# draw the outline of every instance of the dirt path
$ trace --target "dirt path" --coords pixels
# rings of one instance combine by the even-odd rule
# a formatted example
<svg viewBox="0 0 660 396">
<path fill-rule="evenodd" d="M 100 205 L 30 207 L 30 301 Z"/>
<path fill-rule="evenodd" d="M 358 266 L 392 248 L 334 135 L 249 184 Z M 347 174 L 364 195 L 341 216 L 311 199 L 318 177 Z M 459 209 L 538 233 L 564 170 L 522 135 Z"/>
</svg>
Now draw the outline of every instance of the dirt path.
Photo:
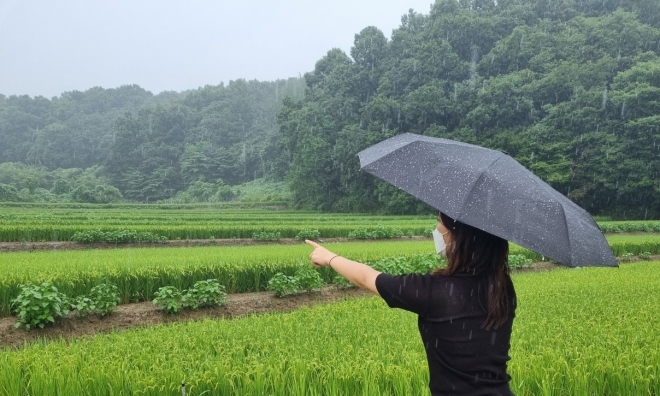
<svg viewBox="0 0 660 396">
<path fill-rule="evenodd" d="M 237 246 L 260 245 L 287 244 L 302 244 L 302 241 L 292 238 L 283 238 L 277 241 L 270 241 L 254 240 L 250 238 L 233 238 L 231 239 L 221 239 L 175 240 L 171 240 L 164 243 L 136 243 L 120 244 L 104 243 L 82 244 L 76 242 L 70 241 L 32 242 L 0 242 L 0 252 L 27 251 L 56 250 L 74 250 L 97 249 L 114 249 L 156 247 L 182 247 L 205 246 Z M 325 243 L 357 241 L 356 240 L 345 238 L 321 238 L 320 241 Z M 418 236 L 416 237 L 407 237 L 388 239 L 389 240 L 431 240 L 431 238 Z"/>
<path fill-rule="evenodd" d="M 103 243 L 83 244 L 71 241 L 29 242 L 0 242 L 0 252 L 29 251 L 54 250 L 74 250 L 97 249 L 108 249 L 168 247 L 218 246 L 237 246 L 260 245 L 287 244 L 299 244 L 303 242 L 293 238 L 285 238 L 275 241 L 254 240 L 250 238 L 233 238 L 229 239 L 212 239 L 176 240 L 170 240 L 164 243 L 135 243 L 121 244 Z M 320 241 L 325 243 L 362 241 L 366 242 L 375 240 L 357 240 L 345 238 L 321 238 Z M 414 240 L 433 240 L 429 237 L 415 236 L 387 239 L 391 241 Z M 626 233 L 605 234 L 608 235 L 635 235 L 654 234 L 643 232 L 632 232 Z"/>
</svg>

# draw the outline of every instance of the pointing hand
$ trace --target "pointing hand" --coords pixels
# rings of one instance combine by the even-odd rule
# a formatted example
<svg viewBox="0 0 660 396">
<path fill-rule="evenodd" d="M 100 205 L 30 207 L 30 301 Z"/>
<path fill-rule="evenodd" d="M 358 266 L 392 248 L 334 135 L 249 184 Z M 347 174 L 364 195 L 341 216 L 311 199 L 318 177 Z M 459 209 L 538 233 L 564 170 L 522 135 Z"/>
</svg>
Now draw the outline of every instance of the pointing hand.
<svg viewBox="0 0 660 396">
<path fill-rule="evenodd" d="M 337 255 L 333 253 L 321 246 L 315 242 L 309 240 L 305 240 L 305 243 L 313 247 L 314 249 L 310 255 L 310 258 L 312 262 L 312 265 L 319 267 L 321 266 L 325 266 L 329 265 L 330 260 Z"/>
</svg>

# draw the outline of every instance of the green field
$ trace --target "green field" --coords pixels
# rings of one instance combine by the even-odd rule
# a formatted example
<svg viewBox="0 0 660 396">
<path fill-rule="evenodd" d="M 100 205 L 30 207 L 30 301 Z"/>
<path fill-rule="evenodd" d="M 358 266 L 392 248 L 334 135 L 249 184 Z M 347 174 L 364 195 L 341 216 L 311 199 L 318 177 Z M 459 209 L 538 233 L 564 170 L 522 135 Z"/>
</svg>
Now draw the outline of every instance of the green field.
<svg viewBox="0 0 660 396">
<path fill-rule="evenodd" d="M 72 297 L 89 293 L 92 287 L 104 281 L 115 283 L 119 288 L 122 303 L 150 300 L 159 287 L 171 285 L 184 289 L 191 287 L 196 281 L 212 278 L 218 279 L 227 289 L 228 293 L 238 293 L 265 290 L 268 281 L 277 271 L 292 275 L 301 263 L 308 263 L 311 248 L 302 243 L 295 245 L 230 246 L 177 248 L 140 248 L 96 250 L 45 251 L 4 253 L 0 255 L 0 317 L 9 315 L 10 300 L 18 295 L 20 284 L 33 283 L 52 280 L 59 290 Z M 332 243 L 325 246 L 337 253 L 362 262 L 374 261 L 387 257 L 405 257 L 434 251 L 431 240 Z M 617 235 L 608 237 L 616 254 L 649 252 L 655 254 L 660 254 L 660 234 L 644 234 L 640 235 Z M 511 254 L 523 254 L 534 259 L 540 259 L 539 255 L 516 246 L 511 246 Z M 325 268 L 320 272 L 327 282 L 331 279 L 331 271 Z"/>
<path fill-rule="evenodd" d="M 22 252 L 0 254 L 0 316 L 9 315 L 9 301 L 17 295 L 20 283 L 52 280 L 59 290 L 70 296 L 75 296 L 88 293 L 93 286 L 105 280 L 115 283 L 119 286 L 122 302 L 150 300 L 159 287 L 169 285 L 187 288 L 199 280 L 216 278 L 232 293 L 264 290 L 270 277 L 279 271 L 292 275 L 301 263 L 309 264 L 310 247 L 302 243 L 296 245 L 232 246 L 181 248 L 145 248 L 98 250 Z M 393 256 L 410 256 L 415 254 L 432 252 L 433 247 L 430 241 L 389 241 L 385 242 L 354 242 L 329 244 L 328 247 L 340 254 L 365 262 Z M 321 272 L 327 281 L 330 277 L 330 269 L 324 268 Z"/>
<path fill-rule="evenodd" d="M 143 209 L 90 209 L 48 210 L 33 208 L 0 208 L 0 241 L 16 242 L 69 240 L 78 231 L 94 230 L 113 231 L 126 230 L 155 233 L 171 239 L 251 238 L 254 232 L 270 231 L 279 232 L 282 238 L 294 238 L 301 230 L 310 229 L 318 230 L 322 237 L 346 237 L 349 232 L 361 228 L 373 228 L 379 225 L 401 229 L 404 234 L 421 235 L 429 235 L 436 219 L 436 215 L 418 216 L 388 216 L 345 214 L 330 214 L 314 212 L 287 211 L 260 209 L 202 209 L 168 210 L 147 208 Z"/>
<path fill-rule="evenodd" d="M 154 233 L 170 239 L 251 238 L 255 232 L 279 232 L 282 238 L 293 238 L 302 230 L 311 229 L 318 230 L 323 238 L 347 237 L 350 232 L 359 229 L 372 229 L 379 225 L 400 230 L 405 235 L 429 235 L 437 217 L 433 214 L 422 216 L 389 216 L 308 212 L 266 209 L 232 209 L 213 207 L 193 207 L 185 209 L 160 208 L 146 205 L 142 207 L 112 208 L 41 208 L 0 206 L 0 242 L 61 241 L 70 240 L 76 232 L 92 230 L 115 231 L 125 230 Z M 604 221 L 599 223 L 604 232 L 660 232 L 660 221 L 640 221 L 618 222 Z"/>
<path fill-rule="evenodd" d="M 230 321 L 205 321 L 155 327 L 64 342 L 37 342 L 15 350 L 0 351 L 0 395 L 53 395 L 57 394 L 106 395 L 126 394 L 145 395 L 180 394 L 180 381 L 188 383 L 188 395 L 215 394 L 327 395 L 426 395 L 428 376 L 424 350 L 418 338 L 414 315 L 388 308 L 378 298 L 366 298 L 283 314 L 273 314 Z M 610 268 L 560 269 L 551 272 L 514 274 L 520 304 L 512 342 L 510 370 L 513 390 L 520 395 L 579 395 L 658 394 L 660 387 L 660 302 L 660 263 L 647 261 Z M 220 246 L 179 248 L 151 247 L 122 249 L 16 252 L 0 254 L 0 316 L 9 315 L 9 301 L 17 295 L 20 284 L 49 280 L 70 297 L 89 293 L 91 288 L 105 280 L 118 285 L 123 303 L 149 300 L 160 286 L 173 285 L 185 290 L 198 280 L 216 278 L 232 293 L 264 290 L 270 277 L 279 271 L 292 275 L 300 264 L 309 265 L 310 248 L 302 243 L 292 245 Z M 346 236 L 350 231 L 382 225 L 418 235 L 427 233 L 435 222 L 435 216 L 386 216 L 327 214 L 264 210 L 203 208 L 189 209 L 128 208 L 87 209 L 1 207 L 0 212 L 0 235 L 7 240 L 58 240 L 67 232 L 96 229 L 146 231 L 181 239 L 249 237 L 256 231 L 276 231 L 289 238 L 304 229 L 319 229 L 323 237 Z M 432 240 L 400 240 L 329 243 L 325 246 L 339 254 L 365 263 L 388 257 L 406 257 L 433 252 Z M 660 253 L 660 234 L 652 233 L 657 222 L 601 222 L 602 229 L 648 232 L 634 235 L 607 235 L 608 241 L 617 256 Z M 541 256 L 512 244 L 510 252 L 538 260 Z M 333 272 L 323 267 L 321 275 L 328 282 Z"/>
<path fill-rule="evenodd" d="M 415 315 L 403 311 L 388 309 L 382 300 L 374 297 L 332 304 L 285 314 L 275 314 L 232 320 L 204 321 L 162 326 L 63 342 L 43 342 L 0 352 L 0 395 L 180 395 L 180 382 L 186 381 L 189 395 L 214 394 L 327 395 L 428 395 L 428 376 L 424 350 L 419 338 Z M 619 268 L 561 269 L 549 272 L 514 274 L 519 304 L 513 330 L 510 367 L 512 391 L 519 395 L 656 395 L 660 392 L 660 261 L 623 265 Z"/>
</svg>

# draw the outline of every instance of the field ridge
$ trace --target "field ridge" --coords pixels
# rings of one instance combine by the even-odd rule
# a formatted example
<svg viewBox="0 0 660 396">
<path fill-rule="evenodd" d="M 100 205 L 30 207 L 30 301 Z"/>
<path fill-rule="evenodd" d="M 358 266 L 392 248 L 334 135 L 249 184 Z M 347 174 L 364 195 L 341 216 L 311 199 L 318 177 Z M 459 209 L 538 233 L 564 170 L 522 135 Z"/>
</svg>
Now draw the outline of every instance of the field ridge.
<svg viewBox="0 0 660 396">
<path fill-rule="evenodd" d="M 19 347 L 28 342 L 42 339 L 53 340 L 62 338 L 67 340 L 79 337 L 125 330 L 138 327 L 193 320 L 212 319 L 234 319 L 249 315 L 279 312 L 284 313 L 305 307 L 334 302 L 347 299 L 369 296 L 369 292 L 358 288 L 338 289 L 333 285 L 327 285 L 318 291 L 301 293 L 277 298 L 272 291 L 265 291 L 228 294 L 226 305 L 220 307 L 185 310 L 175 314 L 168 314 L 160 310 L 150 301 L 124 304 L 120 304 L 112 314 L 106 317 L 95 314 L 82 318 L 76 316 L 74 312 L 43 329 L 27 330 L 15 327 L 16 320 L 15 316 L 0 318 L 0 349 L 10 347 Z M 511 272 L 547 271 L 562 267 L 548 262 L 535 262 L 528 268 L 513 270 Z"/>
</svg>

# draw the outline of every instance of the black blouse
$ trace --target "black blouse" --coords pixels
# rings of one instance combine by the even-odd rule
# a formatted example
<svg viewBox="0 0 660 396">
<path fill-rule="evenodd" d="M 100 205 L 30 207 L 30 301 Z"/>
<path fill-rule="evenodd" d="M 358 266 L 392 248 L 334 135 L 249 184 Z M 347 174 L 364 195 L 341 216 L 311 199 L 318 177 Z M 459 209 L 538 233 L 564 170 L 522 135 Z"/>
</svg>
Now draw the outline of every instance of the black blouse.
<svg viewBox="0 0 660 396">
<path fill-rule="evenodd" d="M 427 274 L 412 274 L 397 276 L 381 273 L 376 279 L 376 286 L 380 295 L 390 307 L 404 309 L 418 314 L 418 325 L 427 356 L 430 375 L 430 389 L 432 395 L 512 395 L 509 386 L 510 377 L 507 373 L 507 362 L 509 358 L 510 339 L 516 304 L 515 293 L 512 283 L 509 283 L 509 315 L 506 322 L 496 330 L 487 331 L 480 328 L 487 315 L 486 306 L 485 279 L 480 276 L 443 276 Z"/>
</svg>

